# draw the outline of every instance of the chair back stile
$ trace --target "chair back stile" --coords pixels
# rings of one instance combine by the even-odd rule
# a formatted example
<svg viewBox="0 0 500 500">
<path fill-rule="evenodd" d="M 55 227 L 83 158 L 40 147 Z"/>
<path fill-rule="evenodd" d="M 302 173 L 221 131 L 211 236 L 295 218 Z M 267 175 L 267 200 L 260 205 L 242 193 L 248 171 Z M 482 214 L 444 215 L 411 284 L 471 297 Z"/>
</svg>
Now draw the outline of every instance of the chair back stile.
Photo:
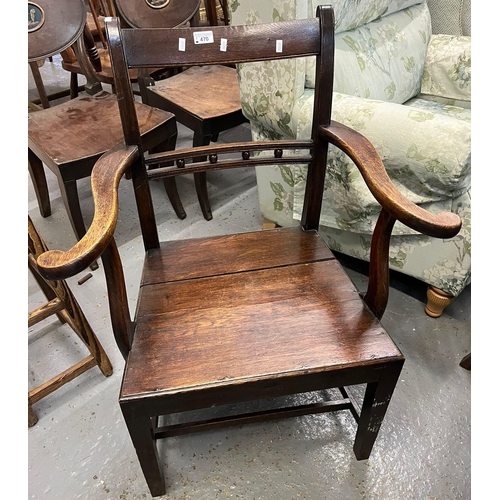
<svg viewBox="0 0 500 500">
<path fill-rule="evenodd" d="M 108 43 L 113 69 L 125 140 L 127 145 L 136 145 L 141 148 L 130 80 L 122 77 L 132 68 L 192 66 L 215 64 L 233 64 L 309 56 L 317 56 L 318 76 L 314 108 L 317 122 L 325 126 L 330 122 L 331 105 L 324 105 L 330 101 L 333 84 L 334 21 L 332 9 L 318 8 L 318 17 L 292 23 L 282 22 L 269 25 L 210 27 L 212 39 L 209 43 L 196 43 L 197 33 L 206 32 L 207 28 L 159 28 L 153 29 L 121 28 L 118 18 L 107 19 L 106 26 Z M 242 160 L 219 161 L 217 155 L 232 148 L 226 145 L 192 148 L 191 158 L 202 155 L 205 148 L 212 153 L 211 161 L 186 163 L 187 158 L 175 158 L 175 152 L 150 156 L 146 161 L 161 167 L 146 170 L 146 163 L 134 165 L 132 175 L 139 209 L 142 230 L 146 249 L 154 248 L 159 244 L 148 182 L 141 182 L 146 176 L 157 178 L 218 169 L 242 167 L 250 165 L 271 165 L 295 163 L 308 163 L 310 172 L 307 182 L 302 224 L 305 229 L 318 229 L 326 165 L 326 149 L 313 157 L 309 154 L 298 157 L 283 157 L 283 149 L 313 150 L 314 136 L 311 141 L 298 140 L 239 143 L 236 147 L 242 154 Z M 248 152 L 254 150 L 274 150 L 274 158 L 264 157 L 250 159 Z M 176 159 L 178 166 L 161 168 L 162 163 L 166 164 Z"/>
<path fill-rule="evenodd" d="M 106 25 L 109 53 L 114 75 L 115 89 L 118 98 L 119 108 L 123 131 L 125 144 L 137 146 L 142 153 L 142 149 L 140 129 L 134 102 L 135 101 L 131 82 L 129 78 L 119 78 L 120 74 L 128 75 L 128 67 L 124 50 L 119 37 L 120 28 L 118 18 L 112 18 Z M 159 240 L 150 188 L 147 176 L 146 167 L 144 163 L 144 156 L 140 153 L 140 160 L 134 162 L 130 172 L 137 201 L 139 219 L 145 248 L 146 251 L 159 246 Z"/>
<path fill-rule="evenodd" d="M 312 139 L 315 145 L 313 161 L 308 169 L 307 181 L 304 196 L 304 203 L 301 220 L 301 224 L 306 230 L 313 229 L 318 230 L 322 203 L 327 161 L 328 143 L 318 137 L 319 126 L 326 126 L 330 123 L 332 110 L 332 100 L 329 96 L 333 96 L 334 66 L 334 24 L 330 26 L 324 26 L 325 21 L 334 23 L 333 15 L 327 19 L 322 19 L 321 47 L 328 47 L 328 51 L 323 49 L 316 59 L 316 82 L 312 130 Z"/>
</svg>

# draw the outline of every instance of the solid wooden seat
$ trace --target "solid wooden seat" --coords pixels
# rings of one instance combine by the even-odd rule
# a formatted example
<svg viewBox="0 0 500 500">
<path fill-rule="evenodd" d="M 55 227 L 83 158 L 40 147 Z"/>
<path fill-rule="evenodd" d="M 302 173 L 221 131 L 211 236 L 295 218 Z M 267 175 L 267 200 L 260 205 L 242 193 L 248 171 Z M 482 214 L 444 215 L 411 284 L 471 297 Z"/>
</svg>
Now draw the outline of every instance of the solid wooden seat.
<svg viewBox="0 0 500 500">
<path fill-rule="evenodd" d="M 396 218 L 414 230 L 445 239 L 459 232 L 461 220 L 452 213 L 431 214 L 405 199 L 391 182 L 375 149 L 361 134 L 332 120 L 334 17 L 330 5 L 317 9 L 317 18 L 257 25 L 212 27 L 214 44 L 195 44 L 193 35 L 207 28 L 145 29 L 121 29 L 117 18 L 107 20 L 106 25 L 126 143 L 101 156 L 92 173 L 96 215 L 85 237 L 67 252 L 46 252 L 37 261 L 47 278 L 73 275 L 101 255 L 108 283 L 109 306 L 116 342 L 126 361 L 119 397 L 121 410 L 152 496 L 166 494 L 163 467 L 156 440 L 220 427 L 327 411 L 348 410 L 357 424 L 353 448 L 358 460 L 368 459 L 383 421 L 405 359 L 380 323 L 387 304 L 389 289 L 389 240 Z M 127 73 L 130 68 L 225 65 L 316 55 L 316 84 L 311 139 L 250 141 L 220 145 L 212 144 L 144 156 L 137 128 L 131 84 Z M 308 167 L 301 221 L 298 227 L 162 242 L 158 234 L 148 180 L 243 167 L 273 168 L 300 164 Z M 372 240 L 368 288 L 361 294 L 318 234 L 328 147 L 338 148 L 353 160 L 374 197 L 382 206 Z M 134 314 L 130 313 L 123 268 L 113 234 L 118 222 L 118 183 L 127 172 L 133 181 L 145 251 L 143 274 Z M 281 397 L 315 392 L 317 402 L 220 416 L 211 412 L 237 403 L 270 400 L 279 405 Z M 363 403 L 358 402 L 348 387 L 352 385 L 365 385 Z M 323 389 L 336 389 L 341 398 L 324 401 Z M 186 41 L 185 51 L 174 50 L 180 37 Z M 226 39 L 231 50 L 219 51 L 220 39 Z"/>
<path fill-rule="evenodd" d="M 49 0 L 37 3 L 46 18 L 39 30 L 29 33 L 29 62 L 34 62 L 71 47 L 78 54 L 87 76 L 86 92 L 77 98 L 58 105 L 28 114 L 28 165 L 42 217 L 51 216 L 50 200 L 45 175 L 44 164 L 56 175 L 66 210 L 77 239 L 81 239 L 86 232 L 77 189 L 77 181 L 89 176 L 97 159 L 104 153 L 123 141 L 123 132 L 119 116 L 116 96 L 104 91 L 84 53 L 83 37 L 86 17 L 83 3 L 79 0 L 69 0 L 63 4 Z M 139 103 L 135 104 L 139 117 L 139 128 L 144 137 L 147 150 L 151 152 L 175 148 L 177 131 L 173 114 Z M 168 196 L 178 217 L 182 219 L 186 216 L 174 181 L 164 182 Z M 64 30 L 57 31 L 64 21 Z"/>
<path fill-rule="evenodd" d="M 28 115 L 29 148 L 56 174 L 69 182 L 89 176 L 96 161 L 105 152 L 123 140 L 123 136 L 116 95 L 104 91 L 93 96 L 83 95 L 48 109 L 41 113 L 32 113 Z M 140 129 L 148 149 L 153 147 L 164 141 L 166 123 L 173 118 L 172 114 L 140 103 L 136 103 Z"/>
<path fill-rule="evenodd" d="M 242 111 L 236 69 L 228 66 L 216 65 L 191 67 L 162 80 L 157 80 L 140 74 L 138 80 L 142 101 L 148 104 L 173 113 L 176 117 L 177 122 L 193 131 L 193 147 L 202 146 L 218 140 L 219 133 L 237 126 L 247 121 Z M 139 0 L 117 0 L 116 4 L 123 17 L 131 27 L 140 28 L 169 27 L 155 11 L 173 12 L 184 9 L 191 10 L 199 8 L 200 0 L 183 1 L 172 0 L 162 9 L 149 9 Z M 194 174 L 196 190 L 201 209 L 206 221 L 213 218 L 209 197 L 206 173 L 201 172 Z M 218 25 L 215 1 L 205 1 L 205 14 L 210 24 Z M 191 20 L 191 26 L 198 26 L 198 18 Z"/>
<path fill-rule="evenodd" d="M 189 409 L 189 394 L 194 399 L 197 391 L 222 390 L 229 382 L 242 383 L 240 397 L 246 401 L 245 388 L 252 394 L 251 382 L 273 382 L 279 372 L 291 378 L 317 373 L 327 376 L 348 366 L 372 364 L 403 359 L 399 351 L 373 314 L 366 306 L 340 264 L 315 231 L 305 232 L 300 228 L 269 230 L 269 234 L 251 233 L 175 242 L 163 243 L 160 248 L 148 252 L 144 268 L 133 348 L 128 358 L 120 396 L 121 401 L 147 394 L 173 393 L 169 403 L 179 411 Z M 173 261 L 177 263 L 170 274 L 160 263 Z M 211 256 L 212 262 L 199 263 L 199 253 Z M 278 282 L 282 284 L 277 291 L 271 284 Z M 331 286 L 332 279 L 337 284 L 334 290 Z M 172 400 L 182 400 L 178 407 Z M 227 260 L 235 253 L 239 258 Z M 274 324 L 272 332 L 268 330 L 269 324 Z"/>
<path fill-rule="evenodd" d="M 181 122 L 190 123 L 192 129 L 197 121 L 211 120 L 235 113 L 241 114 L 241 106 L 236 69 L 228 66 L 214 65 L 216 66 L 206 66 L 192 67 L 169 78 L 156 82 L 154 86 L 149 87 L 150 92 L 159 98 L 165 100 L 165 105 L 180 118 Z M 158 103 L 153 96 L 149 96 L 149 102 L 154 105 Z M 225 120 L 232 121 L 229 116 Z"/>
</svg>

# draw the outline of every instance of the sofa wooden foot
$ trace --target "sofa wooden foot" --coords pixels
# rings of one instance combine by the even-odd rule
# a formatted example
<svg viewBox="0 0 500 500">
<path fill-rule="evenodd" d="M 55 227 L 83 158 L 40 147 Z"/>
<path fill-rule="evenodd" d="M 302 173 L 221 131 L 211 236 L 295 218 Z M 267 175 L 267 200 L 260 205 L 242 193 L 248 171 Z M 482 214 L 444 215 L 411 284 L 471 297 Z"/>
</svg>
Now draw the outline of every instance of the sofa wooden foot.
<svg viewBox="0 0 500 500">
<path fill-rule="evenodd" d="M 425 310 L 426 314 L 434 318 L 440 317 L 445 308 L 453 301 L 455 297 L 448 293 L 433 286 L 429 285 L 427 291 L 427 297 L 428 301 L 426 305 Z"/>
<path fill-rule="evenodd" d="M 269 229 L 274 229 L 278 227 L 278 226 L 276 223 L 265 218 L 262 225 L 262 229 L 264 230 Z"/>
</svg>

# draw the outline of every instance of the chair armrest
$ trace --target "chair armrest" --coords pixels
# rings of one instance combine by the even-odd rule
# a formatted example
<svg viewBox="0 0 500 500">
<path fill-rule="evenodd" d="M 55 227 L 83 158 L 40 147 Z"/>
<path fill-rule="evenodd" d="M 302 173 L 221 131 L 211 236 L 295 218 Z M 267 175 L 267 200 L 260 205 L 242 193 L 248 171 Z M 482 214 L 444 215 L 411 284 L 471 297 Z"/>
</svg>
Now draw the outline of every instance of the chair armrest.
<svg viewBox="0 0 500 500">
<path fill-rule="evenodd" d="M 128 169 L 139 157 L 139 152 L 136 146 L 129 146 L 119 145 L 103 155 L 94 166 L 91 177 L 91 185 L 95 208 L 93 221 L 85 236 L 72 248 L 64 252 L 60 250 L 50 250 L 40 255 L 37 261 L 41 275 L 50 280 L 57 280 L 66 279 L 82 271 L 101 255 L 112 239 L 118 216 L 118 186 L 121 178 Z"/>
<path fill-rule="evenodd" d="M 421 88 L 421 94 L 471 102 L 471 36 L 457 36 L 440 34 L 432 35 L 428 47 L 424 64 Z"/>
<path fill-rule="evenodd" d="M 370 191 L 383 208 L 396 219 L 411 228 L 427 235 L 439 238 L 450 238 L 456 235 L 461 227 L 461 221 L 458 216 L 450 212 L 442 212 L 438 214 L 433 214 L 423 209 L 404 197 L 394 185 L 388 175 L 381 159 L 374 147 L 364 136 L 352 129 L 337 122 L 332 121 L 329 126 L 320 127 L 319 132 L 320 137 L 327 140 L 348 155 L 358 168 Z"/>
</svg>

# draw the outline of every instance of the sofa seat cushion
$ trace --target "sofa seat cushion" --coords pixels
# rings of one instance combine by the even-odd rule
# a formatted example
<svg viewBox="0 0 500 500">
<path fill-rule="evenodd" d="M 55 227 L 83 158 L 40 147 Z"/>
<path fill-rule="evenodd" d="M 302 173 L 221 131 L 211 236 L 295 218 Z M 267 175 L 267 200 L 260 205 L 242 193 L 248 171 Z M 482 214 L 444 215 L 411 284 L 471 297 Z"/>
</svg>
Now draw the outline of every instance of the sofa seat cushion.
<svg viewBox="0 0 500 500">
<path fill-rule="evenodd" d="M 413 202 L 435 213 L 444 210 L 450 210 L 452 200 L 469 190 L 471 182 L 471 133 L 470 110 L 421 99 L 412 99 L 406 106 L 335 93 L 332 118 L 360 132 L 371 141 L 379 153 L 389 175 L 398 189 Z M 355 232 L 372 233 L 380 207 L 367 188 L 357 168 L 346 155 L 332 147 L 329 156 L 321 223 L 329 227 Z M 306 90 L 310 95 L 298 101 L 302 106 L 297 115 L 297 138 L 310 137 L 310 119 L 313 103 L 311 90 Z M 305 181 L 305 167 L 293 167 L 294 219 L 300 219 Z M 397 222 L 393 234 L 414 234 L 414 231 Z"/>
</svg>

